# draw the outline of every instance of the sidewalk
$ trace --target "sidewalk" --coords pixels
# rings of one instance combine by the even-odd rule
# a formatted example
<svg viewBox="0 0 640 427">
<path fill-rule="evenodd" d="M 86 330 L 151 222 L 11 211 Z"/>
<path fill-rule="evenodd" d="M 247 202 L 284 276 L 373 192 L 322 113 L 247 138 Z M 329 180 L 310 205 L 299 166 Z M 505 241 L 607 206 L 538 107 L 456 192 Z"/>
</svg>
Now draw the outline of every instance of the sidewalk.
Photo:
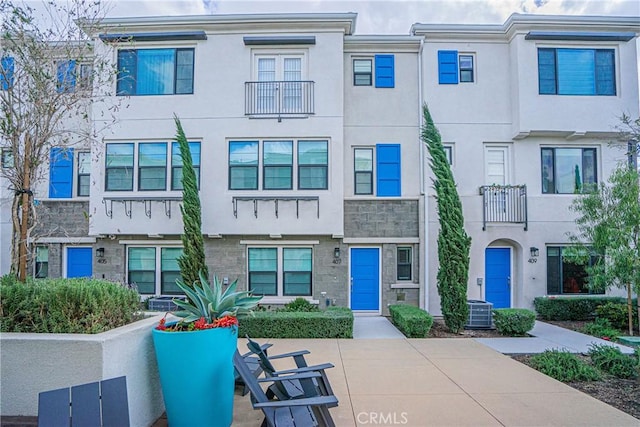
<svg viewBox="0 0 640 427">
<path fill-rule="evenodd" d="M 502 426 L 639 426 L 639 420 L 524 365 L 472 339 L 398 339 L 283 339 L 257 340 L 274 343 L 272 352 L 277 353 L 303 349 L 312 351 L 308 359 L 312 364 L 330 362 L 336 366 L 327 371 L 334 391 L 340 401 L 339 406 L 330 410 L 338 427 L 403 425 L 412 427 Z M 234 414 L 234 427 L 252 427 L 260 425 L 262 414 L 252 409 L 248 396 L 236 396 Z M 239 339 L 239 348 L 245 350 L 245 340 Z M 277 368 L 284 369 L 293 366 L 281 363 Z"/>
</svg>

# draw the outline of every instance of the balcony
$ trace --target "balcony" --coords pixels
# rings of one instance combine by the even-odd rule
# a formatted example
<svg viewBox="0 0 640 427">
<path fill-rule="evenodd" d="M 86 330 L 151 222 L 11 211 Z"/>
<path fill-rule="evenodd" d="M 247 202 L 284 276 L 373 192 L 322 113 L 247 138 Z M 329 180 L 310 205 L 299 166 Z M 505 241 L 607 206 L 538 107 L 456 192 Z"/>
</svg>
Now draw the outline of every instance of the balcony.
<svg viewBox="0 0 640 427">
<path fill-rule="evenodd" d="M 526 231 L 528 227 L 527 208 L 527 196 L 526 185 L 517 185 L 513 186 L 507 185 L 480 186 L 480 193 L 483 197 L 483 231 L 486 230 L 487 223 L 503 223 L 524 224 L 524 230 Z"/>
<path fill-rule="evenodd" d="M 302 117 L 314 114 L 314 81 L 265 81 L 263 82 L 245 82 L 245 115 L 251 117 L 277 117 L 279 121 L 283 116 L 294 117 Z"/>
</svg>

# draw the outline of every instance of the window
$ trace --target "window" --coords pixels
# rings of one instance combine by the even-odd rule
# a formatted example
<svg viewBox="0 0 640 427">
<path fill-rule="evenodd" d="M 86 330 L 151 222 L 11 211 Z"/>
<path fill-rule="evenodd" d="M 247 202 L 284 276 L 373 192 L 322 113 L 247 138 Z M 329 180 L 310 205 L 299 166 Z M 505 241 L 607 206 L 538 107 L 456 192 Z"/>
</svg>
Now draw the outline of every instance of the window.
<svg viewBox="0 0 640 427">
<path fill-rule="evenodd" d="M 395 84 L 394 71 L 394 55 L 375 55 L 375 74 L 375 86 L 378 88 L 393 88 Z"/>
<path fill-rule="evenodd" d="M 172 153 L 171 166 L 172 170 L 171 175 L 171 190 L 183 190 L 183 185 L 182 181 L 183 173 L 183 168 L 182 159 L 180 153 L 180 147 L 178 142 L 172 142 Z M 193 168 L 196 176 L 196 182 L 198 189 L 200 182 L 200 160 L 201 156 L 200 151 L 200 143 L 194 142 L 188 143 L 192 161 Z"/>
<path fill-rule="evenodd" d="M 134 149 L 134 143 L 119 144 L 109 143 L 106 146 L 106 172 L 105 176 L 106 186 L 106 191 L 133 191 L 133 185 Z"/>
<path fill-rule="evenodd" d="M 12 150 L 7 148 L 3 148 L 1 151 L 1 164 L 2 168 L 13 168 L 14 166 L 14 158 Z"/>
<path fill-rule="evenodd" d="M 35 249 L 34 278 L 48 278 L 48 246 L 36 246 Z"/>
<path fill-rule="evenodd" d="M 166 174 L 167 152 L 167 143 L 140 143 L 138 146 L 138 190 L 166 190 Z"/>
<path fill-rule="evenodd" d="M 596 95 L 609 96 L 616 95 L 615 68 L 615 54 L 613 49 L 572 49 L 538 48 L 539 93 L 557 95 Z"/>
<path fill-rule="evenodd" d="M 443 147 L 447 161 L 449 165 L 453 165 L 453 145 L 443 145 Z"/>
<path fill-rule="evenodd" d="M 76 88 L 87 89 L 90 87 L 92 74 L 92 65 L 87 63 L 79 63 L 75 60 L 65 60 L 56 62 L 56 76 L 57 80 L 56 87 L 58 93 L 69 93 L 74 92 Z"/>
<path fill-rule="evenodd" d="M 267 248 L 248 248 L 249 289 L 256 295 L 275 296 L 310 296 L 312 292 L 312 248 L 273 247 Z"/>
<path fill-rule="evenodd" d="M 582 193 L 590 191 L 595 188 L 597 184 L 596 159 L 596 148 L 542 148 L 542 194 L 563 194 Z"/>
<path fill-rule="evenodd" d="M 397 280 L 402 281 L 412 280 L 412 247 L 397 247 Z"/>
<path fill-rule="evenodd" d="M 183 249 L 179 247 L 129 247 L 127 259 L 128 283 L 136 285 L 140 294 L 163 295 L 180 295 L 182 293 L 175 283 L 176 279 L 180 278 L 180 271 L 177 260 L 183 254 Z"/>
<path fill-rule="evenodd" d="M 355 195 L 368 195 L 373 194 L 373 148 L 356 148 L 354 151 L 354 155 Z"/>
<path fill-rule="evenodd" d="M 71 198 L 73 189 L 73 148 L 52 147 L 50 151 L 49 178 L 49 198 Z"/>
<path fill-rule="evenodd" d="M 256 55 L 256 71 L 258 83 L 257 94 L 257 113 L 294 113 L 303 111 L 303 58 L 303 54 L 281 55 L 261 55 Z"/>
<path fill-rule="evenodd" d="M 475 81 L 474 62 L 474 54 L 464 53 L 466 54 L 459 54 L 459 52 L 455 50 L 442 50 L 438 52 L 438 68 L 439 84 L 448 84 L 469 83 Z"/>
<path fill-rule="evenodd" d="M 293 141 L 265 141 L 263 144 L 263 189 L 267 190 L 278 189 L 292 189 Z"/>
<path fill-rule="evenodd" d="M 298 141 L 298 189 L 328 189 L 328 141 Z"/>
<path fill-rule="evenodd" d="M 353 70 L 354 74 L 353 81 L 354 86 L 372 86 L 372 59 L 353 59 Z"/>
<path fill-rule="evenodd" d="M 91 158 L 89 152 L 79 152 L 77 157 L 77 196 L 81 197 L 85 197 L 89 196 L 90 188 L 90 176 Z"/>
<path fill-rule="evenodd" d="M 157 95 L 180 94 L 193 94 L 194 48 L 185 48 L 183 49 L 154 49 L 120 50 L 118 54 L 118 70 L 119 76 L 117 84 L 117 95 Z"/>
<path fill-rule="evenodd" d="M 0 90 L 8 90 L 13 87 L 14 83 L 14 58 L 7 56 L 3 56 L 0 61 Z"/>
<path fill-rule="evenodd" d="M 258 189 L 258 141 L 231 141 L 229 144 L 229 189 L 234 190 L 254 190 Z"/>
<path fill-rule="evenodd" d="M 459 65 L 460 81 L 461 83 L 470 82 L 474 82 L 474 59 L 472 55 L 459 55 Z"/>
<path fill-rule="evenodd" d="M 577 263 L 572 257 L 564 254 L 565 247 L 559 247 L 549 246 L 547 249 L 547 293 L 551 295 L 564 294 L 575 294 L 604 293 L 604 291 L 597 292 L 589 290 L 588 283 L 588 275 L 586 271 L 586 265 Z M 602 257 L 595 255 L 591 255 L 588 264 L 590 266 L 603 261 Z"/>
</svg>

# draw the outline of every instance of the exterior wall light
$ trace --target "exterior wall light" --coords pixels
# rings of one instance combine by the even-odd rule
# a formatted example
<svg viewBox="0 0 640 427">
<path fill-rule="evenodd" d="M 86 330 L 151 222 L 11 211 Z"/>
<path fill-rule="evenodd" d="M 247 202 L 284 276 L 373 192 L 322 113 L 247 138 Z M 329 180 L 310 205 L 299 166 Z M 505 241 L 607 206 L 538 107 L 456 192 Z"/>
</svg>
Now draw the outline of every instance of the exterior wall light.
<svg viewBox="0 0 640 427">
<path fill-rule="evenodd" d="M 96 257 L 99 258 L 104 258 L 105 253 L 105 249 L 102 247 L 96 249 Z"/>
<path fill-rule="evenodd" d="M 539 255 L 539 249 L 536 247 L 530 247 L 530 254 L 532 258 L 538 257 Z"/>
<path fill-rule="evenodd" d="M 340 248 L 338 247 L 337 246 L 334 250 L 334 257 L 335 259 L 339 259 L 340 257 Z"/>
</svg>

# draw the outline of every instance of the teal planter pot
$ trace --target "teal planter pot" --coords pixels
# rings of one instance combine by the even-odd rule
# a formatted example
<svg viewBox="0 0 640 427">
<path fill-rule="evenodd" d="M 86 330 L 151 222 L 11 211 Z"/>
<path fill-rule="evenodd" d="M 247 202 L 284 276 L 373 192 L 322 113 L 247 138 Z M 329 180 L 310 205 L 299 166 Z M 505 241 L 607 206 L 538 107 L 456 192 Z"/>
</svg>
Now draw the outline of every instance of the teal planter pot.
<svg viewBox="0 0 640 427">
<path fill-rule="evenodd" d="M 229 427 L 233 419 L 234 379 L 233 355 L 237 347 L 237 327 L 228 327 L 186 332 L 169 332 L 153 329 L 153 338 L 169 427 Z"/>
</svg>

